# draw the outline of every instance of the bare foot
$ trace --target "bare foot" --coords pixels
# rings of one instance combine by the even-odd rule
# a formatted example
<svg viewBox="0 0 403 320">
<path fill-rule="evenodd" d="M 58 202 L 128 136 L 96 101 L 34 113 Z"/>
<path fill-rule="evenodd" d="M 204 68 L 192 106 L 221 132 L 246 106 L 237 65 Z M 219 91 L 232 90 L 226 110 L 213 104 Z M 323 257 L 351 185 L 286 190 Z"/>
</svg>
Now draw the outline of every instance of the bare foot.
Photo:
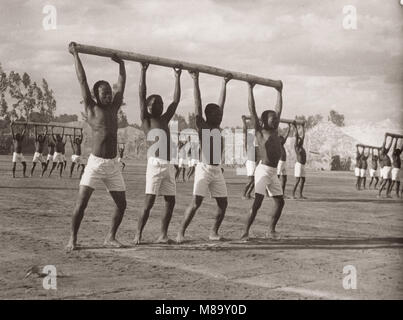
<svg viewBox="0 0 403 320">
<path fill-rule="evenodd" d="M 241 237 L 241 241 L 246 242 L 250 240 L 249 235 L 248 233 L 244 233 Z"/>
<path fill-rule="evenodd" d="M 172 240 L 166 236 L 160 236 L 156 241 L 156 243 L 163 244 L 172 244 L 173 242 L 173 240 Z"/>
<path fill-rule="evenodd" d="M 385 197 L 387 198 L 392 198 L 392 196 L 390 194 Z"/>
<path fill-rule="evenodd" d="M 70 252 L 76 250 L 77 248 L 77 244 L 75 239 L 74 238 L 70 238 L 70 239 L 66 247 L 66 252 Z"/>
<path fill-rule="evenodd" d="M 307 198 L 301 195 L 300 197 L 299 195 L 299 199 L 306 200 L 304 199 L 308 199 Z"/>
<path fill-rule="evenodd" d="M 103 244 L 103 245 L 107 247 L 120 248 L 124 247 L 124 245 L 115 239 L 106 239 Z"/>
<path fill-rule="evenodd" d="M 184 235 L 180 233 L 179 232 L 176 238 L 176 242 L 179 244 L 183 243 L 184 241 Z"/>
<path fill-rule="evenodd" d="M 377 197 L 378 199 L 382 198 L 381 195 L 378 194 Z"/>
<path fill-rule="evenodd" d="M 141 243 L 141 235 L 136 235 L 133 241 L 134 243 L 134 245 L 140 245 Z"/>
<path fill-rule="evenodd" d="M 220 235 L 216 234 L 210 234 L 209 236 L 209 240 L 214 241 L 221 241 L 223 239 Z"/>
<path fill-rule="evenodd" d="M 274 231 L 269 231 L 271 232 L 267 232 L 265 236 L 266 236 L 266 238 L 274 240 L 279 240 L 281 239 L 281 235 L 278 232 Z"/>
</svg>

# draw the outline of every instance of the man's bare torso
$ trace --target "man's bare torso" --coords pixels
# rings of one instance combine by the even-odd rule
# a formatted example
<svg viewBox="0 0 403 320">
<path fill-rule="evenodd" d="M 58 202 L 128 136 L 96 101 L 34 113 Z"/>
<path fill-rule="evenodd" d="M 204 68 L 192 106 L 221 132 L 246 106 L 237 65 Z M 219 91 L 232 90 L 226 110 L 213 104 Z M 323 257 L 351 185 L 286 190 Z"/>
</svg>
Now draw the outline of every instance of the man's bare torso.
<svg viewBox="0 0 403 320">
<path fill-rule="evenodd" d="M 256 137 L 259 148 L 259 153 L 262 164 L 275 168 L 276 168 L 281 157 L 281 143 L 280 138 L 278 135 L 278 130 L 274 130 L 270 131 L 270 130 L 263 129 L 255 135 Z"/>
</svg>

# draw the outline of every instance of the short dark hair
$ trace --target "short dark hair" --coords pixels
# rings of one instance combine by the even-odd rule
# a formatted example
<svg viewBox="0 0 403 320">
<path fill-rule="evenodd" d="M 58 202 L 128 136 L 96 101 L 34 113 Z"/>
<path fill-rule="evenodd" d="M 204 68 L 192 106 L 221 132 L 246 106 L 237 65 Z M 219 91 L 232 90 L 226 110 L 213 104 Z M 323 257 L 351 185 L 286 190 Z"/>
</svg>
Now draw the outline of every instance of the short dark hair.
<svg viewBox="0 0 403 320">
<path fill-rule="evenodd" d="M 156 94 L 151 94 L 153 95 L 148 96 L 145 101 L 145 105 L 148 106 L 152 100 L 160 100 L 161 104 L 163 103 L 162 98 L 161 96 Z"/>
<path fill-rule="evenodd" d="M 94 84 L 93 89 L 94 95 L 97 100 L 99 99 L 98 90 L 101 85 L 106 85 L 110 87 L 110 85 L 107 81 L 103 80 L 100 80 L 98 81 Z"/>
<path fill-rule="evenodd" d="M 213 103 L 208 103 L 210 104 L 207 104 L 204 111 L 205 111 L 205 115 L 206 114 L 210 112 L 214 109 L 220 109 L 220 108 L 217 104 Z"/>
<path fill-rule="evenodd" d="M 264 111 L 263 111 L 261 115 L 261 119 L 263 123 L 263 124 L 267 122 L 269 115 L 273 114 L 276 115 L 278 114 L 274 111 L 272 110 L 266 110 Z"/>
</svg>

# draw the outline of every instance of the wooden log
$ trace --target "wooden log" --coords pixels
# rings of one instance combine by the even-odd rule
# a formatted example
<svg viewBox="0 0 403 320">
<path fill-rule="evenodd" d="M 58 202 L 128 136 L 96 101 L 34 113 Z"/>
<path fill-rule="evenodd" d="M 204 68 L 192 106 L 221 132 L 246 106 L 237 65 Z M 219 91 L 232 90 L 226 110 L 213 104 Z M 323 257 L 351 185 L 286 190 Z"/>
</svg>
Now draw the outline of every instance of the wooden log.
<svg viewBox="0 0 403 320">
<path fill-rule="evenodd" d="M 18 121 L 16 121 L 11 124 L 21 125 L 44 126 L 52 127 L 57 128 L 77 129 L 81 130 L 82 129 L 84 129 L 81 127 L 77 127 L 62 125 L 59 124 L 61 123 L 51 123 L 33 122 L 27 121 L 29 122 Z"/>
<path fill-rule="evenodd" d="M 305 125 L 305 121 L 301 120 L 292 120 L 281 118 L 280 121 L 280 123 L 284 123 L 291 124 L 295 121 L 296 121 L 297 125 Z M 251 120 L 251 117 L 249 116 L 242 116 L 247 120 Z"/>
<path fill-rule="evenodd" d="M 380 147 L 378 147 L 370 145 L 360 144 L 356 144 L 357 147 L 362 147 L 372 149 L 380 149 Z"/>
<path fill-rule="evenodd" d="M 160 57 L 141 54 L 133 52 L 124 51 L 100 47 L 80 44 L 76 43 L 76 48 L 77 52 L 87 54 L 108 57 L 116 55 L 122 59 L 143 63 L 148 63 L 161 66 L 174 68 L 175 67 L 179 67 L 184 70 L 196 71 L 221 77 L 224 77 L 231 73 L 233 79 L 243 81 L 249 82 L 278 89 L 282 88 L 282 82 L 279 80 L 274 80 L 244 73 L 231 71 L 206 65 L 193 63 L 177 60 Z"/>
<path fill-rule="evenodd" d="M 386 132 L 385 134 L 385 138 L 387 136 L 393 137 L 391 138 L 395 138 L 402 139 L 403 137 L 403 135 L 399 134 L 390 133 Z"/>
</svg>

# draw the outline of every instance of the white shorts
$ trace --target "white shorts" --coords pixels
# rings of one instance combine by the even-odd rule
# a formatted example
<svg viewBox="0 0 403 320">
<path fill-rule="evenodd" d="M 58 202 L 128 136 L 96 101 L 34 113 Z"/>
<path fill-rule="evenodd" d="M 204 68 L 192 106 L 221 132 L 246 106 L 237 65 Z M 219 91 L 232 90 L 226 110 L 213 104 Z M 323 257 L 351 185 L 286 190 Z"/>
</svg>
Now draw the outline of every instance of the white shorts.
<svg viewBox="0 0 403 320">
<path fill-rule="evenodd" d="M 394 181 L 400 181 L 400 168 L 393 168 L 391 174 L 393 182 Z"/>
<path fill-rule="evenodd" d="M 247 160 L 245 164 L 246 168 L 247 176 L 249 177 L 254 176 L 255 171 L 256 167 L 256 162 L 251 160 Z"/>
<path fill-rule="evenodd" d="M 255 173 L 255 193 L 265 195 L 266 190 L 270 197 L 277 196 L 282 196 L 283 194 L 280 182 L 277 176 L 277 168 L 271 167 L 260 163 L 256 168 Z"/>
<path fill-rule="evenodd" d="M 369 171 L 370 171 L 370 175 L 371 179 L 373 177 L 378 177 L 378 171 L 374 169 L 371 168 Z"/>
<path fill-rule="evenodd" d="M 19 153 L 13 152 L 12 162 L 26 162 L 24 157 L 22 153 Z"/>
<path fill-rule="evenodd" d="M 187 160 L 183 158 L 179 158 L 178 163 L 178 167 L 180 168 L 184 167 L 187 161 Z"/>
<path fill-rule="evenodd" d="M 286 166 L 286 161 L 279 160 L 277 168 L 277 175 L 287 176 L 285 175 L 287 175 Z"/>
<path fill-rule="evenodd" d="M 360 177 L 360 168 L 356 167 L 355 170 L 355 175 L 356 177 Z"/>
<path fill-rule="evenodd" d="M 42 154 L 38 152 L 35 152 L 33 158 L 32 162 L 35 163 L 39 163 L 37 162 L 44 163 L 45 161 L 45 160 Z"/>
<path fill-rule="evenodd" d="M 392 168 L 389 166 L 384 166 L 381 170 L 381 174 L 383 179 L 391 179 L 391 174 Z"/>
<path fill-rule="evenodd" d="M 119 164 L 120 163 L 122 162 L 122 158 L 120 157 L 119 156 L 117 160 Z"/>
<path fill-rule="evenodd" d="M 368 171 L 365 169 L 360 169 L 360 177 L 362 178 L 366 177 L 366 173 Z"/>
<path fill-rule="evenodd" d="M 72 163 L 80 164 L 81 162 L 81 156 L 79 155 L 72 155 L 71 158 Z"/>
<path fill-rule="evenodd" d="M 296 162 L 295 167 L 295 173 L 294 171 L 295 177 L 299 178 L 297 177 L 304 177 L 306 176 L 305 171 L 305 165 L 302 164 L 298 162 Z"/>
<path fill-rule="evenodd" d="M 64 160 L 65 159 L 63 154 L 58 152 L 55 152 L 53 156 L 53 162 L 63 162 Z"/>
<path fill-rule="evenodd" d="M 53 161 L 53 155 L 49 154 L 47 155 L 47 159 L 45 160 L 49 161 Z"/>
<path fill-rule="evenodd" d="M 220 165 L 210 165 L 199 162 L 196 167 L 195 172 L 193 195 L 205 197 L 210 193 L 210 197 L 217 198 L 227 197 L 227 189 L 223 173 Z"/>
<path fill-rule="evenodd" d="M 93 154 L 90 154 L 89 158 L 79 185 L 90 187 L 94 189 L 97 182 L 102 181 L 105 185 L 108 191 L 125 191 L 126 189 L 124 180 L 119 166 L 116 158 L 112 159 L 106 159 L 94 156 Z"/>
<path fill-rule="evenodd" d="M 175 196 L 176 194 L 175 170 L 173 165 L 169 163 L 169 161 L 164 160 L 154 157 L 150 157 L 148 160 L 146 174 L 146 186 L 145 193 L 147 194 L 167 196 Z"/>
</svg>

